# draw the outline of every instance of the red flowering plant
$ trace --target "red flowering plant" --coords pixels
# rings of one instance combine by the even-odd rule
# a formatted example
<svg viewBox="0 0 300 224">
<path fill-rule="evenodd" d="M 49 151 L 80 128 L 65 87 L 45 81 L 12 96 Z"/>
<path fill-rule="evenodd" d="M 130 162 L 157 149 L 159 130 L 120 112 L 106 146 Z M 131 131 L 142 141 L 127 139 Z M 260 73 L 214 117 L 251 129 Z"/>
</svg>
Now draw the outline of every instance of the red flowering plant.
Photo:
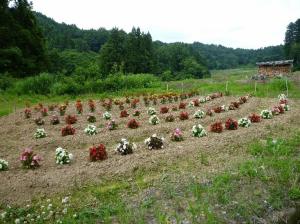
<svg viewBox="0 0 300 224">
<path fill-rule="evenodd" d="M 237 121 L 230 118 L 226 120 L 225 124 L 225 128 L 228 130 L 236 130 L 238 127 L 238 123 Z"/>
<path fill-rule="evenodd" d="M 43 108 L 42 107 L 40 111 L 42 116 L 44 117 L 48 115 L 48 109 L 44 107 Z"/>
<path fill-rule="evenodd" d="M 88 104 L 90 112 L 94 112 L 96 108 L 95 102 L 91 99 L 89 99 L 88 102 Z"/>
<path fill-rule="evenodd" d="M 179 107 L 179 109 L 185 109 L 186 107 L 186 103 L 182 102 L 180 102 Z"/>
<path fill-rule="evenodd" d="M 250 114 L 248 118 L 250 119 L 251 123 L 257 123 L 261 121 L 261 116 L 254 113 L 251 114 L 251 116 Z"/>
<path fill-rule="evenodd" d="M 92 162 L 100 160 L 104 160 L 108 158 L 105 146 L 102 144 L 101 144 L 97 146 L 93 146 L 89 148 L 89 158 L 91 162 L 92 160 Z"/>
<path fill-rule="evenodd" d="M 287 105 L 288 104 L 288 100 L 286 99 L 280 99 L 279 102 L 279 104 L 282 104 Z"/>
<path fill-rule="evenodd" d="M 130 116 L 129 115 L 127 111 L 125 110 L 124 110 L 120 112 L 120 117 L 122 118 Z"/>
<path fill-rule="evenodd" d="M 29 119 L 27 118 L 30 118 L 32 115 L 31 110 L 28 108 L 27 108 L 24 110 L 25 118 Z"/>
<path fill-rule="evenodd" d="M 239 108 L 240 103 L 235 101 L 233 102 L 231 102 L 230 107 L 233 107 L 233 110 Z"/>
<path fill-rule="evenodd" d="M 200 102 L 199 99 L 196 99 L 192 100 L 192 101 L 195 107 L 199 107 L 200 106 Z"/>
<path fill-rule="evenodd" d="M 139 116 L 141 112 L 139 110 L 135 110 L 137 111 L 134 111 L 133 116 Z"/>
<path fill-rule="evenodd" d="M 141 125 L 134 119 L 130 120 L 127 124 L 127 127 L 133 129 L 135 129 L 139 127 Z"/>
<path fill-rule="evenodd" d="M 169 108 L 164 106 L 160 108 L 160 113 L 164 114 L 169 112 Z"/>
<path fill-rule="evenodd" d="M 188 112 L 184 112 L 184 111 L 180 113 L 179 118 L 181 120 L 187 120 L 189 117 Z"/>
<path fill-rule="evenodd" d="M 131 103 L 131 108 L 135 108 L 134 109 L 136 108 L 138 103 L 139 103 L 139 99 L 136 98 L 132 100 Z"/>
<path fill-rule="evenodd" d="M 75 105 L 77 113 L 80 114 L 82 114 L 83 110 L 83 106 L 80 100 L 77 100 Z"/>
<path fill-rule="evenodd" d="M 239 102 L 242 104 L 247 102 L 247 97 L 243 96 L 241 98 L 240 96 Z"/>
<path fill-rule="evenodd" d="M 210 128 L 211 132 L 221 133 L 223 131 L 223 127 L 222 122 L 218 121 L 219 122 L 214 122 L 216 123 L 211 124 Z"/>
<path fill-rule="evenodd" d="M 73 135 L 75 134 L 75 128 L 74 128 L 70 125 L 68 125 L 64 127 L 61 129 L 61 132 L 62 136 Z"/>
<path fill-rule="evenodd" d="M 182 131 L 178 128 L 176 128 L 172 134 L 171 136 L 171 140 L 174 141 L 183 141 L 183 135 Z"/>
<path fill-rule="evenodd" d="M 222 111 L 222 107 L 220 106 L 216 106 L 218 107 L 213 108 L 213 111 L 216 113 L 221 113 Z"/>
<path fill-rule="evenodd" d="M 281 105 L 278 105 L 273 107 L 276 107 L 278 109 L 280 114 L 283 114 L 284 112 L 285 111 L 283 106 Z"/>
<path fill-rule="evenodd" d="M 20 161 L 21 161 L 23 167 L 29 169 L 34 169 L 40 166 L 40 161 L 42 161 L 42 158 L 38 155 L 35 154 L 31 148 L 27 148 L 25 149 L 24 149 L 20 157 Z"/>
<path fill-rule="evenodd" d="M 65 122 L 68 124 L 75 124 L 77 121 L 77 119 L 75 115 L 67 115 L 65 118 Z"/>
<path fill-rule="evenodd" d="M 280 109 L 276 106 L 274 106 L 271 111 L 273 115 L 279 115 L 280 113 Z"/>
</svg>

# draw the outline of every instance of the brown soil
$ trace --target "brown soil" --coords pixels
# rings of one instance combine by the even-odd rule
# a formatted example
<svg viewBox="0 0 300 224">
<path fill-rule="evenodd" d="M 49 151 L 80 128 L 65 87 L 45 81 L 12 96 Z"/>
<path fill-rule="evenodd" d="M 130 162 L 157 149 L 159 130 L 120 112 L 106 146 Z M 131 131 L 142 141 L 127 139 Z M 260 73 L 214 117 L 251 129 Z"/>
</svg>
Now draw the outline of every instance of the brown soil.
<svg viewBox="0 0 300 224">
<path fill-rule="evenodd" d="M 181 121 L 177 118 L 181 111 L 169 112 L 177 116 L 176 121 L 168 123 L 163 119 L 166 115 L 159 114 L 162 123 L 155 125 L 148 124 L 147 108 L 141 102 L 138 108 L 141 112 L 140 117 L 119 118 L 120 110 L 114 105 L 111 113 L 119 125 L 118 130 L 108 131 L 105 127 L 106 121 L 102 118 L 102 114 L 105 110 L 97 102 L 97 110 L 94 114 L 97 118 L 96 126 L 103 126 L 98 128 L 99 132 L 96 136 L 88 136 L 84 133 L 84 129 L 87 125 L 86 115 L 89 113 L 87 103 L 85 103 L 83 115 L 77 115 L 78 122 L 73 125 L 76 129 L 76 134 L 72 136 L 61 137 L 60 129 L 65 126 L 64 118 L 60 117 L 61 123 L 57 125 L 50 125 L 50 115 L 57 112 L 49 112 L 49 116 L 45 117 L 45 127 L 48 137 L 40 139 L 34 139 L 33 135 L 37 127 L 32 119 L 40 114 L 33 111 L 33 118 L 25 119 L 22 111 L 0 118 L 1 125 L 0 136 L 0 158 L 7 160 L 9 164 L 9 170 L 0 174 L 1 179 L 0 190 L 0 203 L 8 204 L 20 204 L 40 195 L 48 195 L 59 192 L 65 191 L 75 186 L 81 186 L 86 183 L 99 182 L 105 177 L 107 178 L 126 173 L 131 173 L 136 169 L 142 167 L 146 169 L 150 168 L 159 161 L 175 161 L 180 157 L 186 155 L 195 155 L 202 153 L 219 161 L 210 169 L 215 170 L 224 169 L 224 163 L 239 159 L 238 155 L 246 157 L 244 152 L 239 151 L 238 147 L 232 149 L 231 145 L 242 145 L 246 142 L 263 137 L 277 124 L 297 125 L 300 117 L 300 106 L 298 101 L 290 101 L 291 110 L 270 120 L 264 120 L 260 123 L 253 124 L 248 128 L 240 128 L 236 131 L 225 131 L 220 134 L 208 132 L 208 137 L 196 138 L 191 136 L 191 129 L 194 124 L 200 123 L 209 131 L 209 125 L 216 120 L 224 121 L 230 117 L 236 119 L 247 116 L 253 112 L 259 113 L 263 109 L 270 108 L 277 103 L 277 99 L 269 99 L 251 98 L 237 110 L 225 112 L 201 119 L 196 119 L 192 117 L 196 110 L 227 104 L 237 99 L 237 97 L 222 97 L 194 108 L 188 108 L 183 111 L 188 111 L 190 115 L 189 120 Z M 24 170 L 19 160 L 20 152 L 26 147 L 32 147 L 34 152 L 44 157 L 40 168 L 33 170 Z M 88 147 L 101 143 L 105 143 L 108 153 L 108 159 L 100 162 L 88 162 Z M 124 156 L 115 153 L 114 149 L 118 141 L 125 137 L 137 143 L 138 148 L 133 154 Z M 144 139 L 155 133 L 166 138 L 165 150 L 148 151 L 144 144 Z M 55 150 L 59 145 L 74 154 L 74 161 L 69 165 L 58 166 L 55 162 Z M 183 130 L 185 140 L 181 142 L 174 142 L 170 141 L 171 132 L 178 127 Z M 126 124 L 132 118 L 136 119 L 142 124 L 138 129 L 127 129 Z M 66 114 L 75 114 L 75 107 L 73 101 L 69 106 Z M 127 109 L 130 115 L 137 109 Z M 154 106 L 158 113 L 161 105 Z M 175 105 L 180 103 L 172 103 L 165 106 Z"/>
</svg>

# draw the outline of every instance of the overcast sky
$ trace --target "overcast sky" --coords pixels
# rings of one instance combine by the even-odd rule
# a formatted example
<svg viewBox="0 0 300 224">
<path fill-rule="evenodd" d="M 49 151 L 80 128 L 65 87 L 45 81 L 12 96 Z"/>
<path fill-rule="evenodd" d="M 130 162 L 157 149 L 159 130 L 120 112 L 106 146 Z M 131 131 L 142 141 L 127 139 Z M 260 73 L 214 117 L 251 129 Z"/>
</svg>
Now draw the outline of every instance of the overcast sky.
<svg viewBox="0 0 300 224">
<path fill-rule="evenodd" d="M 58 22 L 64 22 L 68 24 L 76 24 L 79 28 L 86 29 L 103 27 L 107 29 L 117 27 L 129 32 L 133 26 L 138 27 L 143 31 L 151 33 L 153 40 L 160 40 L 164 42 L 174 42 L 178 41 L 191 43 L 197 41 L 208 44 L 212 43 L 237 48 L 258 48 L 273 45 L 282 44 L 286 28 L 288 24 L 300 18 L 300 0 L 32 0 L 33 4 L 33 9 L 42 13 Z"/>
</svg>

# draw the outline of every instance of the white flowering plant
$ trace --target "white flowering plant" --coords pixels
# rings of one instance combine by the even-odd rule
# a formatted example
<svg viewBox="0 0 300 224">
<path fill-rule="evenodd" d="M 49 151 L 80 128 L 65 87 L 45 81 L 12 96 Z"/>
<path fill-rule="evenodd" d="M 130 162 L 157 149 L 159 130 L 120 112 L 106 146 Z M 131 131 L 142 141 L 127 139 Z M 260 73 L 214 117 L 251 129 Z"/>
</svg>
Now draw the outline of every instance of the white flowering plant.
<svg viewBox="0 0 300 224">
<path fill-rule="evenodd" d="M 201 119 L 205 117 L 205 112 L 201 110 L 197 110 L 194 114 L 194 118 Z"/>
<path fill-rule="evenodd" d="M 55 159 L 57 164 L 69 164 L 73 159 L 73 154 L 69 153 L 67 150 L 62 148 L 63 147 L 58 147 L 56 150 Z"/>
<path fill-rule="evenodd" d="M 229 107 L 225 105 L 222 105 L 221 108 L 222 111 L 225 112 L 229 111 Z"/>
<path fill-rule="evenodd" d="M 152 136 L 148 138 L 144 141 L 149 150 L 162 149 L 163 149 L 164 145 L 163 147 L 164 138 L 162 136 L 161 138 L 159 137 L 155 134 L 152 135 Z"/>
<path fill-rule="evenodd" d="M 246 118 L 242 118 L 238 120 L 238 125 L 242 127 L 248 127 L 252 124 L 251 123 L 250 119 L 249 119 L 245 117 Z"/>
<path fill-rule="evenodd" d="M 35 133 L 34 132 L 34 137 L 37 139 L 46 137 L 47 135 L 44 129 L 42 127 L 41 129 L 37 129 Z"/>
<path fill-rule="evenodd" d="M 189 108 L 191 108 L 195 106 L 195 103 L 192 101 L 190 101 L 188 105 Z"/>
<path fill-rule="evenodd" d="M 269 119 L 273 118 L 273 115 L 271 110 L 262 110 L 260 114 L 260 116 L 264 119 Z"/>
<path fill-rule="evenodd" d="M 287 98 L 288 97 L 284 94 L 279 94 L 278 97 L 279 100 L 286 100 Z"/>
<path fill-rule="evenodd" d="M 282 104 L 281 106 L 283 107 L 285 111 L 290 111 L 290 106 L 287 104 Z"/>
<path fill-rule="evenodd" d="M 210 96 L 206 96 L 205 100 L 208 101 L 210 101 L 212 98 Z"/>
<path fill-rule="evenodd" d="M 205 103 L 206 102 L 206 98 L 204 97 L 200 97 L 202 98 L 199 98 L 200 103 Z"/>
<path fill-rule="evenodd" d="M 122 138 L 118 145 L 117 146 L 115 150 L 117 152 L 121 154 L 121 155 L 125 155 L 133 153 L 133 152 L 137 147 L 135 143 L 132 143 L 127 140 L 128 139 Z"/>
<path fill-rule="evenodd" d="M 8 170 L 8 162 L 2 159 L 0 159 L 0 171 L 4 171 Z"/>
<path fill-rule="evenodd" d="M 84 129 L 84 131 L 86 134 L 91 136 L 92 135 L 96 135 L 98 133 L 97 129 L 95 125 L 88 125 L 87 128 Z"/>
<path fill-rule="evenodd" d="M 192 128 L 192 135 L 195 137 L 203 137 L 207 135 L 207 133 L 204 128 L 201 124 L 196 124 L 198 125 L 194 125 Z"/>
<path fill-rule="evenodd" d="M 149 123 L 154 125 L 159 124 L 160 121 L 157 115 L 152 115 L 149 119 Z"/>
<path fill-rule="evenodd" d="M 103 118 L 107 120 L 111 119 L 111 115 L 107 110 L 104 114 L 103 112 Z"/>
<path fill-rule="evenodd" d="M 147 111 L 148 115 L 155 115 L 156 113 L 156 112 L 155 108 L 151 107 L 149 107 Z"/>
</svg>

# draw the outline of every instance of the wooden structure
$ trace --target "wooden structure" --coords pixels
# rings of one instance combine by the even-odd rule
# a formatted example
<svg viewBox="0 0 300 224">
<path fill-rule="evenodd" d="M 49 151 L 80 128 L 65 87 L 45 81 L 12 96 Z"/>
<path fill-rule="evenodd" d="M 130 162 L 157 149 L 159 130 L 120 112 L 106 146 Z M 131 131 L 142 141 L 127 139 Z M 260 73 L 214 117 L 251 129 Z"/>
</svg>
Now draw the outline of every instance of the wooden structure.
<svg viewBox="0 0 300 224">
<path fill-rule="evenodd" d="M 271 77 L 279 75 L 287 75 L 291 73 L 293 65 L 293 60 L 280 60 L 282 61 L 277 61 L 259 62 L 255 64 L 258 66 L 258 75 L 262 75 L 264 76 Z"/>
</svg>

